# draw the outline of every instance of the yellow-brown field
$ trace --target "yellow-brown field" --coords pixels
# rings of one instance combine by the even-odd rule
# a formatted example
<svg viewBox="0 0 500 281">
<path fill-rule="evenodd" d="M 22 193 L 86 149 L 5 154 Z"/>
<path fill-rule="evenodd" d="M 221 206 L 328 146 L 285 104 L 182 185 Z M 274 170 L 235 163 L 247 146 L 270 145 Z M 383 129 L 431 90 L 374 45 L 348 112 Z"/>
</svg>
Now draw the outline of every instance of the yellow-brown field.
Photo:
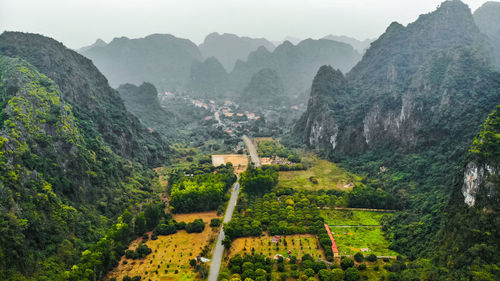
<svg viewBox="0 0 500 281">
<path fill-rule="evenodd" d="M 248 156 L 244 154 L 228 154 L 224 155 L 212 155 L 212 162 L 214 166 L 217 166 L 228 163 L 232 163 L 234 170 L 236 174 L 239 174 L 247 169 L 248 165 Z"/>
<path fill-rule="evenodd" d="M 278 244 L 271 242 L 273 236 L 267 236 L 239 238 L 233 241 L 232 245 L 229 251 L 229 258 L 239 253 L 239 254 L 244 255 L 244 253 L 251 254 L 253 248 L 255 254 L 262 254 L 271 258 L 273 258 L 276 254 L 280 254 L 287 258 L 289 250 L 291 254 L 300 258 L 305 254 L 309 254 L 315 258 L 320 258 L 324 259 L 324 254 L 322 249 L 320 248 L 318 240 L 315 235 L 305 234 L 298 234 L 296 235 L 280 236 L 280 241 Z"/>
<path fill-rule="evenodd" d="M 202 213 L 180 214 L 173 216 L 178 221 L 190 222 L 201 217 L 207 226 L 202 233 L 193 233 L 189 234 L 183 230 L 172 235 L 164 236 L 158 236 L 158 240 L 150 240 L 145 243 L 152 249 L 152 253 L 143 259 L 131 260 L 133 259 L 127 259 L 123 256 L 118 266 L 108 274 L 107 279 L 114 278 L 121 280 L 126 275 L 133 277 L 138 275 L 143 276 L 141 280 L 162 281 L 185 280 L 196 280 L 196 274 L 189 265 L 189 260 L 195 258 L 199 255 L 205 245 L 210 244 L 215 244 L 219 229 L 212 229 L 209 225 L 211 219 L 217 217 L 216 212 L 206 212 Z M 139 238 L 130 245 L 128 249 L 135 249 L 143 238 Z M 123 264 L 126 259 L 127 264 Z"/>
</svg>

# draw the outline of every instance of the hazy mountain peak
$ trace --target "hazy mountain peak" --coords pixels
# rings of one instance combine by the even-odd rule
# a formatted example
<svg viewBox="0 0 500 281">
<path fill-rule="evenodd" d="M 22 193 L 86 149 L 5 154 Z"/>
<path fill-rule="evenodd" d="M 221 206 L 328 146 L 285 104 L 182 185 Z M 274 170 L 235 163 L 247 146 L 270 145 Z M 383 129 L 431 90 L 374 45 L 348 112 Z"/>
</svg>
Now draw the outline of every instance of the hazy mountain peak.
<svg viewBox="0 0 500 281">
<path fill-rule="evenodd" d="M 246 60 L 249 54 L 261 47 L 263 47 L 270 51 L 274 50 L 275 46 L 265 38 L 259 38 L 241 37 L 235 34 L 227 33 L 220 34 L 216 32 L 214 32 L 207 35 L 203 43 L 198 46 L 204 58 L 213 57 L 217 58 L 227 71 L 231 71 L 233 68 L 236 61 L 241 60 Z"/>
<path fill-rule="evenodd" d="M 369 39 L 359 40 L 355 38 L 343 35 L 328 35 L 322 38 L 323 39 L 330 40 L 334 41 L 341 42 L 351 45 L 354 49 L 361 53 L 364 53 L 369 47 L 373 39 Z"/>
<path fill-rule="evenodd" d="M 80 53 L 83 52 L 95 47 L 101 47 L 107 45 L 107 43 L 103 40 L 99 38 L 94 42 L 94 43 L 88 46 L 81 47 L 81 48 L 76 51 Z"/>
<path fill-rule="evenodd" d="M 481 32 L 487 36 L 494 53 L 496 67 L 500 69 L 500 2 L 489 1 L 485 3 L 475 11 L 473 15 L 475 23 Z"/>
</svg>

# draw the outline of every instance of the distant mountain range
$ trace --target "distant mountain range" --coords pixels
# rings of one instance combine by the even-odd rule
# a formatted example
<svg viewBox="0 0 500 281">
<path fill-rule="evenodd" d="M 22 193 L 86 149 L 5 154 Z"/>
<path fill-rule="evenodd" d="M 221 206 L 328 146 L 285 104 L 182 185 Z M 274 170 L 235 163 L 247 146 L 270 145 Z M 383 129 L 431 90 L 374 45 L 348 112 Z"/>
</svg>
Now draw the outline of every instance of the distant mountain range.
<svg viewBox="0 0 500 281">
<path fill-rule="evenodd" d="M 360 53 L 362 54 L 368 49 L 370 45 L 374 40 L 375 39 L 366 39 L 362 41 L 359 40 L 351 37 L 346 36 L 328 35 L 324 37 L 323 38 L 323 39 L 334 40 L 332 41 L 342 42 L 350 45 L 356 50 Z"/>
<path fill-rule="evenodd" d="M 249 54 L 262 46 L 266 48 L 269 51 L 273 51 L 275 47 L 273 44 L 266 39 L 262 38 L 258 38 L 240 37 L 234 34 L 226 33 L 222 34 L 216 33 L 212 33 L 207 35 L 203 43 L 198 46 L 204 58 L 215 57 L 224 67 L 228 72 L 232 71 L 234 65 L 237 60 L 246 60 Z"/>
<path fill-rule="evenodd" d="M 238 61 L 230 77 L 233 89 L 241 89 L 246 87 L 250 81 L 251 77 L 260 70 L 266 68 L 275 70 L 282 81 L 285 88 L 285 95 L 292 98 L 297 98 L 307 91 L 317 69 L 323 65 L 330 65 L 343 71 L 349 71 L 361 58 L 360 54 L 353 49 L 350 45 L 344 43 L 322 39 L 318 40 L 309 39 L 301 41 L 297 46 L 287 41 L 279 45 L 272 53 L 262 47 L 249 55 L 247 61 Z"/>
<path fill-rule="evenodd" d="M 476 24 L 482 33 L 487 36 L 493 50 L 497 69 L 500 69 L 500 2 L 489 1 L 476 10 L 473 15 Z"/>
<path fill-rule="evenodd" d="M 100 45 L 92 47 L 80 53 L 89 58 L 90 58 L 99 69 L 108 79 L 111 85 L 115 87 L 125 83 L 140 84 L 145 81 L 154 83 L 155 86 L 164 89 L 174 89 L 183 87 L 188 83 L 191 67 L 194 60 L 201 60 L 202 56 L 200 51 L 194 43 L 186 39 L 182 39 L 168 34 L 153 34 L 144 38 L 136 39 L 131 39 L 124 37 L 113 39 L 108 45 Z"/>
<path fill-rule="evenodd" d="M 360 54 L 346 43 L 323 39 L 317 40 L 309 39 L 300 41 L 296 46 L 287 40 L 277 47 L 267 40 L 244 37 L 226 33 L 222 34 L 212 33 L 207 36 L 202 44 L 198 46 L 188 40 L 168 35 L 157 34 L 137 39 L 115 38 L 108 44 L 98 39 L 94 44 L 80 49 L 81 53 L 91 59 L 106 76 L 114 87 L 124 83 L 140 84 L 144 82 L 151 82 L 160 90 L 188 92 L 196 96 L 225 96 L 240 97 L 249 84 L 253 75 L 265 68 L 272 69 L 277 73 L 285 88 L 285 95 L 293 98 L 304 97 L 314 74 L 321 65 L 327 64 L 347 72 L 361 59 Z"/>
</svg>

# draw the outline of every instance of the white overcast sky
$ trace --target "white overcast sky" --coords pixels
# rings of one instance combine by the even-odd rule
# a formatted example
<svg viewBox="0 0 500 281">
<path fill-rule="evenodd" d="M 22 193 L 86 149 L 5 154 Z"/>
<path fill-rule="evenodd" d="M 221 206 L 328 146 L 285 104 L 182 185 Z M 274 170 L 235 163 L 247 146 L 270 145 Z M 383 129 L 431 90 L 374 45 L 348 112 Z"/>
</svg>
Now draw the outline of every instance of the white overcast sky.
<svg viewBox="0 0 500 281">
<path fill-rule="evenodd" d="M 346 35 L 361 39 L 378 37 L 393 20 L 405 25 L 413 21 L 421 14 L 434 11 L 443 0 L 0 0 L 0 32 L 7 30 L 38 33 L 55 38 L 71 48 L 76 48 L 93 43 L 98 37 L 108 42 L 115 37 L 126 36 L 132 38 L 142 37 L 154 33 L 168 33 L 200 43 L 207 34 L 215 31 L 221 33 L 226 32 L 253 37 L 264 37 L 274 41 L 282 40 L 286 36 L 302 38 L 319 38 L 329 34 Z M 473 11 L 483 4 L 486 0 L 463 0 Z"/>
</svg>

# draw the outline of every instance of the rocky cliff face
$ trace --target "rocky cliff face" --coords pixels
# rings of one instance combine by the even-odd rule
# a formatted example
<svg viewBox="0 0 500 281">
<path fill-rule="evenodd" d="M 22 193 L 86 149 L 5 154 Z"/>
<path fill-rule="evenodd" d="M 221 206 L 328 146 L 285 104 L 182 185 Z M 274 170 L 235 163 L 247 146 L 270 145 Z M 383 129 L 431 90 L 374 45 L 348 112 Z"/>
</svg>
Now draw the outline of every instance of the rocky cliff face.
<svg viewBox="0 0 500 281">
<path fill-rule="evenodd" d="M 319 72 L 314 80 L 308 109 L 297 126 L 295 131 L 309 147 L 324 149 L 330 153 L 353 154 L 377 147 L 388 146 L 404 151 L 414 150 L 421 145 L 436 145 L 461 132 L 472 138 L 478 125 L 486 115 L 500 100 L 500 96 L 495 87 L 499 84 L 498 75 L 489 70 L 490 54 L 484 39 L 475 25 L 468 7 L 459 1 L 446 1 L 434 13 L 420 16 L 417 21 L 405 27 L 396 23 L 391 24 L 383 35 L 373 43 L 360 62 L 343 78 L 328 71 L 331 75 Z M 451 125 L 448 120 L 456 120 Z"/>
<path fill-rule="evenodd" d="M 127 158 L 132 158 L 148 165 L 155 165 L 165 160 L 168 149 L 166 145 L 158 134 L 152 134 L 140 123 L 138 119 L 127 111 L 118 93 L 110 87 L 106 79 L 93 64 L 90 60 L 67 48 L 55 40 L 39 35 L 14 32 L 4 32 L 0 37 L 0 53 L 6 56 L 23 58 L 32 64 L 40 71 L 56 82 L 67 101 L 74 107 L 77 118 L 81 119 L 94 135 L 101 135 L 106 143 L 110 145 L 116 153 Z"/>
<path fill-rule="evenodd" d="M 468 275 L 475 276 L 480 272 L 484 278 L 488 277 L 492 280 L 499 277 L 498 273 L 488 265 L 500 263 L 500 256 L 496 254 L 500 249 L 500 126 L 500 106 L 498 106 L 482 125 L 481 130 L 474 140 L 472 146 L 464 160 L 461 177 L 459 177 L 454 186 L 451 197 L 446 206 L 446 214 L 440 234 L 441 249 L 439 258 L 449 267 L 450 272 L 466 271 Z"/>
</svg>

